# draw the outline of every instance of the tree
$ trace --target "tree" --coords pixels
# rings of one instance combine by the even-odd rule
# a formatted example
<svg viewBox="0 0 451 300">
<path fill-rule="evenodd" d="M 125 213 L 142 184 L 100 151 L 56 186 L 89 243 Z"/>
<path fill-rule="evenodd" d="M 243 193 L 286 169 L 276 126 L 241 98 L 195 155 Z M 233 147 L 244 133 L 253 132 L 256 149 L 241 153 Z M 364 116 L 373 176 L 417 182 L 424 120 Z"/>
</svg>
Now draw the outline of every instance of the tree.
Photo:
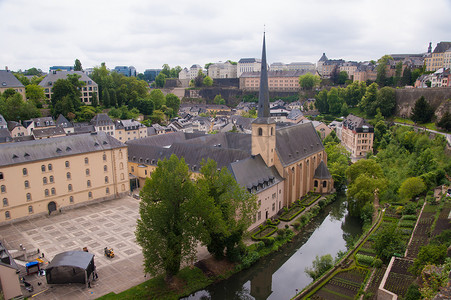
<svg viewBox="0 0 451 300">
<path fill-rule="evenodd" d="M 207 250 L 218 258 L 223 257 L 225 253 L 230 260 L 238 260 L 242 246 L 242 239 L 245 232 L 252 222 L 252 217 L 257 213 L 257 203 L 256 196 L 250 193 L 238 184 L 230 172 L 225 167 L 219 170 L 215 161 L 209 159 L 206 163 L 204 161 L 200 170 L 202 175 L 197 182 L 200 190 L 204 191 L 206 196 L 212 199 L 215 209 L 210 211 L 210 215 L 204 221 L 209 234 L 209 240 L 207 243 Z"/>
<path fill-rule="evenodd" d="M 425 185 L 423 180 L 419 177 L 411 177 L 407 179 L 401 184 L 401 186 L 398 191 L 400 198 L 407 201 L 420 194 L 426 189 L 426 185 Z"/>
<path fill-rule="evenodd" d="M 91 100 L 91 104 L 93 107 L 97 107 L 98 105 L 98 101 L 97 92 L 93 91 L 95 92 L 92 92 Z"/>
<path fill-rule="evenodd" d="M 412 110 L 411 119 L 416 122 L 421 123 L 429 123 L 434 115 L 434 110 L 430 104 L 425 100 L 424 96 L 421 96 L 415 103 L 414 107 Z"/>
<path fill-rule="evenodd" d="M 54 83 L 53 88 L 53 94 L 51 99 L 52 109 L 52 115 L 56 117 L 60 114 L 67 116 L 67 112 L 74 112 L 78 111 L 81 105 L 80 97 L 81 93 L 81 89 L 84 85 L 84 82 L 79 81 L 80 75 L 76 74 L 69 74 L 66 79 L 59 79 Z"/>
<path fill-rule="evenodd" d="M 376 114 L 378 107 L 384 117 L 388 117 L 392 115 L 394 112 L 396 104 L 395 95 L 395 90 L 389 87 L 383 87 L 377 92 L 376 101 L 373 108 L 370 111 L 372 113 L 374 108 Z"/>
<path fill-rule="evenodd" d="M 26 93 L 26 97 L 28 100 L 33 102 L 36 106 L 41 105 L 41 100 L 42 102 L 45 98 L 46 99 L 44 91 L 44 88 L 38 85 L 34 84 L 30 84 L 25 87 Z"/>
<path fill-rule="evenodd" d="M 27 77 L 20 73 L 14 73 L 14 75 L 25 87 L 30 84 L 30 80 Z"/>
<path fill-rule="evenodd" d="M 334 87 L 333 88 L 332 87 L 327 95 L 327 100 L 330 114 L 339 115 L 341 111 L 342 106 L 342 102 L 339 96 L 338 89 Z"/>
<path fill-rule="evenodd" d="M 353 107 L 357 105 L 361 100 L 364 94 L 363 94 L 361 89 L 360 84 L 358 81 L 354 81 L 346 87 L 345 92 L 345 100 L 348 106 Z M 363 84 L 365 84 L 364 81 Z"/>
<path fill-rule="evenodd" d="M 82 66 L 82 65 L 79 59 L 75 59 L 74 67 L 74 71 L 83 71 Z"/>
<path fill-rule="evenodd" d="M 320 113 L 325 114 L 329 113 L 328 94 L 327 90 L 322 89 L 317 95 L 316 98 L 315 105 Z"/>
<path fill-rule="evenodd" d="M 194 182 L 190 179 L 190 171 L 183 158 L 179 159 L 173 154 L 170 158 L 158 162 L 158 166 L 146 182 L 141 192 L 140 210 L 140 217 L 137 221 L 137 225 L 135 233 L 137 242 L 142 248 L 144 259 L 144 266 L 145 272 L 155 275 L 164 272 L 167 283 L 178 273 L 183 262 L 187 263 L 194 259 L 196 252 L 196 243 L 202 236 L 204 227 L 199 225 L 199 211 L 201 207 L 205 207 L 206 199 L 199 200 Z"/>
<path fill-rule="evenodd" d="M 386 68 L 389 62 L 389 60 L 393 60 L 393 58 L 389 55 L 385 55 L 379 59 L 377 63 L 378 63 L 377 67 L 376 68 L 377 72 L 376 81 L 382 87 L 386 85 L 387 81 L 386 72 Z"/>
<path fill-rule="evenodd" d="M 28 75 L 33 76 L 31 75 L 40 76 L 42 75 L 42 70 L 40 69 L 38 69 L 34 67 L 33 67 L 29 69 L 24 72 L 24 75 Z"/>
<path fill-rule="evenodd" d="M 410 67 L 406 67 L 403 72 L 402 76 L 400 80 L 400 86 L 412 85 L 412 73 Z"/>
<path fill-rule="evenodd" d="M 305 272 L 314 280 L 315 280 L 320 277 L 328 270 L 334 266 L 334 261 L 331 255 L 327 254 L 320 257 L 317 254 L 315 259 L 312 263 L 312 267 L 311 268 L 305 267 Z"/>
<path fill-rule="evenodd" d="M 219 105 L 223 105 L 225 104 L 225 100 L 222 98 L 221 94 L 217 94 L 214 99 L 213 102 L 215 104 Z"/>
<path fill-rule="evenodd" d="M 338 84 L 339 68 L 339 66 L 338 65 L 334 65 L 334 67 L 331 72 L 330 75 L 330 80 L 334 85 Z"/>
<path fill-rule="evenodd" d="M 110 94 L 108 90 L 109 89 L 104 88 L 103 91 L 102 99 L 103 99 L 102 103 L 105 108 L 111 107 L 110 106 Z"/>
<path fill-rule="evenodd" d="M 343 116 L 347 116 L 349 113 L 348 105 L 345 103 L 344 102 L 341 108 L 341 115 Z"/>
<path fill-rule="evenodd" d="M 394 85 L 397 86 L 399 85 L 401 79 L 403 66 L 403 63 L 401 61 L 396 64 L 396 68 L 394 80 Z"/>
<path fill-rule="evenodd" d="M 312 73 L 308 73 L 304 75 L 301 75 L 299 78 L 299 83 L 302 89 L 307 90 L 312 90 L 312 89 L 320 84 L 321 80 L 319 76 L 311 74 Z"/>
<path fill-rule="evenodd" d="M 164 124 L 166 120 L 166 117 L 163 111 L 159 110 L 154 110 L 150 118 L 152 122 L 153 123 Z"/>
<path fill-rule="evenodd" d="M 166 104 L 166 98 L 163 93 L 160 89 L 153 89 L 150 94 L 150 98 L 153 102 L 154 104 L 154 108 L 158 110 L 159 109 L 164 105 Z"/>
<path fill-rule="evenodd" d="M 334 185 L 338 190 L 344 187 L 346 183 L 346 170 L 348 169 L 350 162 L 350 154 L 340 142 L 336 136 L 335 131 L 333 131 L 325 138 L 324 142 L 328 160 L 327 162 L 328 168 L 332 177 L 334 181 Z"/>
<path fill-rule="evenodd" d="M 170 93 L 166 95 L 166 103 L 167 107 L 172 108 L 174 116 L 179 112 L 179 110 L 181 102 L 180 99 L 174 94 Z"/>
<path fill-rule="evenodd" d="M 8 89 L 0 96 L 0 113 L 6 120 L 11 121 L 18 121 L 25 120 L 36 117 L 40 117 L 40 112 L 32 102 L 24 102 L 22 95 L 16 92 L 12 89 Z"/>
<path fill-rule="evenodd" d="M 337 83 L 341 85 L 346 83 L 346 82 L 348 79 L 348 73 L 345 71 L 340 71 L 338 74 Z"/>
<path fill-rule="evenodd" d="M 395 224 L 389 226 L 383 227 L 375 235 L 373 248 L 375 249 L 376 253 L 384 262 L 388 262 L 392 256 L 396 253 L 400 254 L 404 252 L 405 248 L 405 245 L 403 241 L 402 233 Z"/>
<path fill-rule="evenodd" d="M 207 76 L 203 79 L 203 85 L 207 87 L 211 87 L 213 84 L 213 79 L 211 77 Z"/>
<path fill-rule="evenodd" d="M 163 73 L 161 72 L 156 76 L 155 81 L 155 86 L 158 88 L 163 88 L 165 84 L 167 76 Z"/>
<path fill-rule="evenodd" d="M 437 126 L 442 128 L 446 130 L 447 131 L 451 131 L 451 113 L 447 111 L 443 114 L 443 115 L 439 122 L 438 121 Z"/>
<path fill-rule="evenodd" d="M 377 83 L 371 83 L 373 84 L 369 85 L 367 89 L 358 106 L 361 110 L 366 112 L 367 114 L 371 116 L 375 115 L 376 111 L 376 109 L 375 104 L 377 99 L 378 87 Z"/>
<path fill-rule="evenodd" d="M 198 73 L 198 75 L 194 78 L 193 82 L 195 87 L 201 87 L 203 84 L 203 80 L 204 82 L 205 74 L 201 71 L 203 70 L 199 70 Z"/>
</svg>

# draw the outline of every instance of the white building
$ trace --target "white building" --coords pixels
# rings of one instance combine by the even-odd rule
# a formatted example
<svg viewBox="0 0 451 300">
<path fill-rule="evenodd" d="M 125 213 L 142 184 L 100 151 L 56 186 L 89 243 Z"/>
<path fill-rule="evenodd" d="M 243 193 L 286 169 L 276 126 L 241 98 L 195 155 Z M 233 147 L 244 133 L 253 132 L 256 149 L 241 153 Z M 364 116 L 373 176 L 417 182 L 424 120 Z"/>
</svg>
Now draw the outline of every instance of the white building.
<svg viewBox="0 0 451 300">
<path fill-rule="evenodd" d="M 225 78 L 237 78 L 237 66 L 229 62 L 231 61 L 228 61 L 224 63 L 216 63 L 209 66 L 208 71 L 208 76 L 212 78 L 212 79 Z"/>
<path fill-rule="evenodd" d="M 260 59 L 252 58 L 243 58 L 241 59 L 240 59 L 237 65 L 237 76 L 239 78 L 243 72 L 260 72 L 261 70 L 261 61 Z"/>
</svg>

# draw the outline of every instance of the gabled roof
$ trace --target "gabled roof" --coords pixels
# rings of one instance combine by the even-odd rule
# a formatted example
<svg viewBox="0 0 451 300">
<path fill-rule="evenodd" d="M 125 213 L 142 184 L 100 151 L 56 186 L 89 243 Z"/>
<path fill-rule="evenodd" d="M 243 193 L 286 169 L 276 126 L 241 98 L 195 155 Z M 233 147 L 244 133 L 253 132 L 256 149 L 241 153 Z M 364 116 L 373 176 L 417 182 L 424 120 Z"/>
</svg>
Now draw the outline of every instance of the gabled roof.
<svg viewBox="0 0 451 300">
<path fill-rule="evenodd" d="M 8 70 L 0 70 L 0 88 L 15 88 L 20 87 L 24 88 L 24 85 Z"/>
<path fill-rule="evenodd" d="M 95 126 L 98 127 L 96 126 L 114 125 L 114 123 L 110 117 L 105 113 L 99 113 L 91 119 L 90 123 Z"/>
<path fill-rule="evenodd" d="M 18 122 L 14 121 L 8 121 L 7 123 L 7 127 L 9 131 L 11 131 L 17 127 L 23 126 L 22 127 L 24 126 Z"/>
<path fill-rule="evenodd" d="M 0 128 L 0 143 L 3 143 L 12 141 L 12 138 L 10 133 L 8 129 L 6 128 Z"/>
<path fill-rule="evenodd" d="M 323 54 L 319 60 L 321 62 L 328 60 L 327 56 L 326 56 L 324 52 Z"/>
<path fill-rule="evenodd" d="M 283 166 L 286 166 L 320 151 L 324 150 L 321 140 L 311 122 L 304 124 L 300 124 L 278 129 L 276 131 L 276 149 Z"/>
<path fill-rule="evenodd" d="M 63 128 L 67 128 L 74 127 L 72 123 L 67 120 L 61 113 L 56 120 L 56 125 Z"/>
<path fill-rule="evenodd" d="M 91 81 L 93 83 L 90 83 L 96 85 L 96 83 L 83 72 L 81 71 L 51 71 L 39 84 L 40 86 L 45 87 L 50 87 L 59 79 L 67 79 L 67 75 L 69 75 L 76 74 L 80 76 L 79 81 L 83 81 L 87 82 Z"/>
<path fill-rule="evenodd" d="M 174 132 L 155 136 L 147 137 L 140 139 L 127 141 L 127 145 L 133 144 L 150 145 L 162 147 L 168 147 L 176 142 L 180 142 L 194 138 L 200 136 L 204 136 L 204 133 L 193 133 L 177 132 Z"/>
<path fill-rule="evenodd" d="M 30 141 L 26 141 L 19 143 L 0 144 L 0 166 L 6 166 L 21 163 L 26 163 L 85 153 L 125 147 L 125 145 L 104 132 L 97 132 L 99 133 L 83 134 L 45 139 Z"/>
<path fill-rule="evenodd" d="M 433 52 L 434 53 L 442 53 L 446 51 L 451 48 L 451 42 L 439 42 L 435 48 Z"/>
<path fill-rule="evenodd" d="M 8 126 L 6 121 L 2 115 L 0 113 L 0 127 L 6 127 Z"/>
<path fill-rule="evenodd" d="M 318 166 L 315 171 L 314 178 L 319 179 L 328 179 L 332 178 L 332 177 L 326 165 L 322 159 L 320 163 Z"/>
<path fill-rule="evenodd" d="M 39 129 L 34 129 L 32 134 L 33 134 L 35 138 L 45 137 L 58 136 L 64 135 L 66 134 L 63 128 L 61 127 L 49 127 L 51 128 Z"/>
</svg>

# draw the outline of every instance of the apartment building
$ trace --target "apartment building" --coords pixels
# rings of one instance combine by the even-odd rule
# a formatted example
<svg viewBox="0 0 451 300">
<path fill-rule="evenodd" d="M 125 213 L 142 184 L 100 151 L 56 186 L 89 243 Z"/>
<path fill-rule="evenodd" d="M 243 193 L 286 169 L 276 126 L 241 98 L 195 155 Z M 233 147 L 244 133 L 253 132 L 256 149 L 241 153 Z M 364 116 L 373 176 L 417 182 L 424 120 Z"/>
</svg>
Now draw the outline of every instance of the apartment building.
<svg viewBox="0 0 451 300">
<path fill-rule="evenodd" d="M 268 82 L 270 91 L 297 91 L 300 89 L 299 80 L 299 76 L 306 74 L 308 72 L 300 71 L 268 71 Z M 246 72 L 241 74 L 240 81 L 240 89 L 248 91 L 258 91 L 260 87 L 260 72 Z"/>
<path fill-rule="evenodd" d="M 96 96 L 98 101 L 98 85 L 82 71 L 57 71 L 55 70 L 48 74 L 39 84 L 44 90 L 46 97 L 51 100 L 53 93 L 53 86 L 58 79 L 67 79 L 67 75 L 76 74 L 80 76 L 79 81 L 83 81 L 85 85 L 82 87 L 80 99 L 82 103 L 89 105 L 92 103 L 92 97 Z"/>
<path fill-rule="evenodd" d="M 248 72 L 259 72 L 261 69 L 261 61 L 260 59 L 252 58 L 242 58 L 238 61 L 237 66 L 237 77 L 240 78 L 243 73 Z"/>
<path fill-rule="evenodd" d="M 13 73 L 12 73 L 8 70 L 0 70 L 0 93 L 4 92 L 8 89 L 12 89 L 21 94 L 24 100 L 26 99 L 25 90 L 25 86 L 15 77 Z"/>
<path fill-rule="evenodd" d="M 445 62 L 446 61 L 444 60 L 449 58 L 449 53 L 446 54 L 446 58 L 445 58 L 445 54 L 451 47 L 451 42 L 439 42 L 432 53 L 429 54 L 425 59 L 426 72 L 427 71 L 435 71 L 439 69 L 444 67 Z M 449 62 L 447 59 L 446 63 L 447 65 Z"/>
<path fill-rule="evenodd" d="M 229 78 L 237 78 L 237 65 L 232 64 L 230 61 L 228 61 L 224 63 L 215 63 L 209 66 L 208 71 L 208 76 L 212 78 L 212 79 Z"/>
<path fill-rule="evenodd" d="M 126 120 L 117 120 L 115 123 L 115 136 L 119 141 L 124 142 L 131 140 L 139 139 L 147 137 L 147 127 L 139 122 L 132 119 Z"/>
<path fill-rule="evenodd" d="M 365 157 L 367 153 L 372 153 L 373 149 L 374 132 L 374 128 L 363 119 L 351 114 L 346 117 L 342 124 L 341 137 L 341 142 L 345 147 L 351 154 L 351 159 L 356 160 Z"/>
<path fill-rule="evenodd" d="M 2 199 L 0 217 L 0 222 L 8 222 L 26 219 L 37 215 L 46 214 L 85 203 L 117 198 L 129 193 L 129 181 L 127 167 L 127 146 L 103 132 L 85 134 L 17 143 L 0 144 L 0 195 Z"/>
</svg>

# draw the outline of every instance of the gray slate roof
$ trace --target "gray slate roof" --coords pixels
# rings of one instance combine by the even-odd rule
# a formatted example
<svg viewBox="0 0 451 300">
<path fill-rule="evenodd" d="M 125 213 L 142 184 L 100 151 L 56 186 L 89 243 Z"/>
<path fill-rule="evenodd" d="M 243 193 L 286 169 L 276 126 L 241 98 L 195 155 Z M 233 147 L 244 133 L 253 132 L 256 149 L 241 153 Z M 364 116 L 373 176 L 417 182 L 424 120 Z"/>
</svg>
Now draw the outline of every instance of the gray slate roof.
<svg viewBox="0 0 451 300">
<path fill-rule="evenodd" d="M 6 128 L 0 128 L 0 143 L 3 143 L 12 141 L 12 138 L 10 133 L 8 129 Z"/>
<path fill-rule="evenodd" d="M 162 135 L 152 136 L 140 139 L 127 141 L 127 144 L 135 144 L 150 145 L 162 147 L 167 147 L 171 145 L 176 142 L 180 142 L 191 139 L 197 137 L 206 135 L 203 133 L 194 133 L 176 132 L 172 132 L 174 133 L 160 134 Z"/>
<path fill-rule="evenodd" d="M 20 87 L 24 88 L 24 86 L 10 71 L 6 70 L 0 70 L 0 87 L 5 88 L 15 88 Z"/>
<path fill-rule="evenodd" d="M 96 84 L 92 79 L 87 76 L 84 72 L 80 71 L 53 71 L 47 75 L 39 84 L 40 86 L 45 87 L 50 87 L 59 79 L 67 79 L 67 75 L 71 74 L 75 74 L 80 75 L 79 81 L 82 81 L 87 82 L 91 80 L 92 84 Z"/>
<path fill-rule="evenodd" d="M 281 182 L 283 179 L 279 174 L 275 167 L 267 167 L 260 154 L 255 156 L 247 157 L 248 158 L 235 162 L 231 163 L 228 168 L 237 181 L 240 185 L 249 189 L 256 186 L 260 185 L 264 183 L 268 183 L 275 184 Z"/>
<path fill-rule="evenodd" d="M 0 128 L 5 127 L 9 126 L 8 125 L 6 121 L 2 115 L 0 113 Z"/>
<path fill-rule="evenodd" d="M 95 126 L 103 126 L 114 125 L 114 123 L 112 119 L 105 113 L 99 113 L 91 119 L 90 123 Z"/>
<path fill-rule="evenodd" d="M 74 127 L 72 123 L 67 120 L 61 113 L 56 120 L 56 125 L 63 128 L 69 128 Z"/>
<path fill-rule="evenodd" d="M 0 166 L 7 166 L 22 163 L 26 163 L 78 154 L 113 149 L 123 147 L 125 147 L 125 145 L 112 137 L 103 132 L 99 132 L 94 134 L 83 134 L 30 141 L 26 141 L 19 143 L 0 144 Z"/>
<path fill-rule="evenodd" d="M 326 165 L 323 160 L 322 160 L 318 166 L 315 171 L 314 178 L 319 179 L 328 179 L 332 178 L 332 177 Z"/>
<path fill-rule="evenodd" d="M 300 124 L 278 129 L 276 131 L 276 150 L 279 155 L 283 166 L 289 165 L 297 161 L 320 151 L 324 150 L 321 140 L 311 122 L 304 124 Z"/>
<path fill-rule="evenodd" d="M 34 129 L 33 131 L 33 135 L 36 137 L 34 138 L 47 137 L 56 136 L 60 135 L 64 135 L 66 134 L 63 128 L 61 127 L 49 127 L 51 128 L 39 129 Z"/>
</svg>

